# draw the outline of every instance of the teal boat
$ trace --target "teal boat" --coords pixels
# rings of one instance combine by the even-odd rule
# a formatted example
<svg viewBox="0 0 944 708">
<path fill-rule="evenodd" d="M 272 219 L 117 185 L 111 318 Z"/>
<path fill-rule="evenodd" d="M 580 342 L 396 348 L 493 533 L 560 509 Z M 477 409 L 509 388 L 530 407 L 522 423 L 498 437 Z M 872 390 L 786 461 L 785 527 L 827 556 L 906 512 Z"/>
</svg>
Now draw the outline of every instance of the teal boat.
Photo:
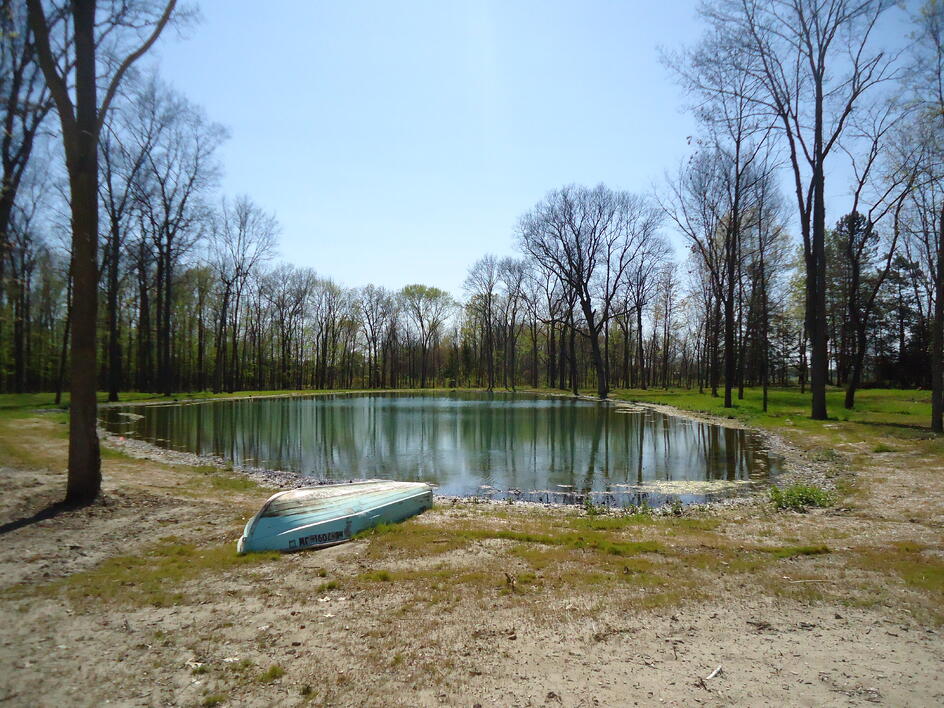
<svg viewBox="0 0 944 708">
<path fill-rule="evenodd" d="M 371 480 L 344 484 L 333 484 L 295 489 L 278 493 L 269 498 L 260 510 L 247 524 L 237 546 L 238 553 L 273 550 L 290 552 L 334 545 L 351 539 L 356 533 L 382 523 L 397 523 L 432 507 L 432 485 L 420 482 L 408 482 Z"/>
</svg>

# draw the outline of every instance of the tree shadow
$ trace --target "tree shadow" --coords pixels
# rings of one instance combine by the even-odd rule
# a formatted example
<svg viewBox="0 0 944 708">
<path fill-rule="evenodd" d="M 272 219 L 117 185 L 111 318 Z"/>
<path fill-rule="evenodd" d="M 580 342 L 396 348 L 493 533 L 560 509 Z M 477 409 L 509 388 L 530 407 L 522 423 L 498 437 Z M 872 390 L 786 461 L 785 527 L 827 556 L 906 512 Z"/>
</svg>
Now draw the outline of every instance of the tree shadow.
<svg viewBox="0 0 944 708">
<path fill-rule="evenodd" d="M 59 501 L 55 502 L 36 512 L 32 516 L 22 518 L 0 525 L 0 536 L 42 521 L 53 518 L 67 511 L 71 511 L 79 508 L 79 505 Z"/>
<path fill-rule="evenodd" d="M 891 422 L 875 421 L 857 421 L 855 423 L 859 425 L 875 427 L 886 427 L 909 430 L 916 431 L 927 434 L 927 439 L 932 439 L 940 434 L 932 432 L 929 424 L 926 425 L 917 423 Z"/>
</svg>

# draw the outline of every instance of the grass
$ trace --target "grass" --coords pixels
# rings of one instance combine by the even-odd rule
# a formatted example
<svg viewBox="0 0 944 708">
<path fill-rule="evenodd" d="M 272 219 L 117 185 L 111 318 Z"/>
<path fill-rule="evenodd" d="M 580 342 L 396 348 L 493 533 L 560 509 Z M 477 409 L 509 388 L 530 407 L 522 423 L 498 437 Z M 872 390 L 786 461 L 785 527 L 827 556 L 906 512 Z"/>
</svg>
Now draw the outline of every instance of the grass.
<svg viewBox="0 0 944 708">
<path fill-rule="evenodd" d="M 135 607 L 165 607 L 184 603 L 188 601 L 186 584 L 210 574 L 277 562 L 281 555 L 275 552 L 237 555 L 232 543 L 202 548 L 169 537 L 140 555 L 112 557 L 94 568 L 53 582 L 43 588 L 47 592 L 66 595 L 76 606 L 92 609 L 100 607 L 103 603 Z"/>
<path fill-rule="evenodd" d="M 801 393 L 797 387 L 769 389 L 768 412 L 762 410 L 762 388 L 745 388 L 744 400 L 735 399 L 733 408 L 723 408 L 723 397 L 712 397 L 709 392 L 701 393 L 685 389 L 621 389 L 612 391 L 612 397 L 616 399 L 665 404 L 688 410 L 737 419 L 749 424 L 764 427 L 796 426 L 802 428 L 822 428 L 824 421 L 810 420 L 811 396 L 809 392 Z M 827 406 L 830 420 L 825 422 L 845 422 L 868 425 L 902 426 L 929 429 L 931 408 L 929 391 L 892 389 L 863 389 L 857 392 L 855 406 L 851 411 L 843 408 L 844 390 L 832 387 L 827 390 Z"/>
<path fill-rule="evenodd" d="M 766 553 L 770 553 L 774 557 L 780 559 L 787 559 L 802 556 L 812 556 L 830 553 L 830 549 L 825 545 L 820 544 L 818 545 L 792 546 L 786 546 L 774 548 L 762 548 L 761 550 Z"/>
<path fill-rule="evenodd" d="M 783 510 L 787 509 L 802 512 L 811 507 L 830 507 L 833 503 L 833 497 L 819 486 L 795 484 L 781 489 L 776 486 L 771 487 L 769 494 L 771 500 L 776 508 Z"/>
<path fill-rule="evenodd" d="M 359 537 L 368 542 L 363 554 L 387 566 L 370 568 L 353 579 L 356 585 L 364 589 L 387 582 L 412 595 L 414 602 L 450 607 L 461 597 L 494 598 L 530 607 L 538 618 L 547 612 L 547 602 L 588 593 L 627 603 L 634 608 L 666 608 L 698 600 L 707 584 L 720 575 L 742 574 L 775 575 L 783 573 L 776 565 L 790 558 L 823 556 L 831 552 L 824 543 L 795 543 L 765 546 L 739 544 L 724 532 L 722 519 L 641 515 L 583 515 L 576 511 L 564 515 L 529 511 L 479 510 L 475 504 L 455 506 L 452 517 L 441 526 L 416 521 L 374 528 Z"/>
<path fill-rule="evenodd" d="M 901 541 L 892 544 L 854 548 L 850 562 L 851 566 L 876 575 L 879 583 L 885 585 L 888 574 L 896 577 L 910 590 L 916 593 L 909 598 L 909 602 L 918 619 L 926 620 L 939 625 L 944 624 L 944 558 L 934 549 L 917 542 Z"/>
<path fill-rule="evenodd" d="M 257 678 L 258 683 L 272 683 L 285 675 L 285 670 L 280 666 L 276 664 L 273 664 Z"/>
</svg>

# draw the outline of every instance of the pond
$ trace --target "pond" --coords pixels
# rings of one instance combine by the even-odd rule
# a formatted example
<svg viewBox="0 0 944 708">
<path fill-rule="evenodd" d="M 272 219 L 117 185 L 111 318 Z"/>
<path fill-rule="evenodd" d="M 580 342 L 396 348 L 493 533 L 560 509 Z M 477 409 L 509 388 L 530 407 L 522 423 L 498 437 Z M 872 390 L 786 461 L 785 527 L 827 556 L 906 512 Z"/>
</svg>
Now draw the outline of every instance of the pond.
<svg viewBox="0 0 944 708">
<path fill-rule="evenodd" d="M 199 403 L 127 406 L 101 409 L 102 422 L 109 431 L 180 451 L 219 456 L 240 466 L 286 470 L 312 477 L 312 482 L 378 478 L 425 481 L 438 485 L 437 494 L 582 504 L 587 498 L 597 504 L 623 506 L 669 502 L 698 503 L 730 494 L 777 471 L 781 461 L 753 433 L 673 416 L 646 408 L 624 407 L 582 399 L 509 393 L 430 392 L 349 394 L 221 400 Z"/>
</svg>

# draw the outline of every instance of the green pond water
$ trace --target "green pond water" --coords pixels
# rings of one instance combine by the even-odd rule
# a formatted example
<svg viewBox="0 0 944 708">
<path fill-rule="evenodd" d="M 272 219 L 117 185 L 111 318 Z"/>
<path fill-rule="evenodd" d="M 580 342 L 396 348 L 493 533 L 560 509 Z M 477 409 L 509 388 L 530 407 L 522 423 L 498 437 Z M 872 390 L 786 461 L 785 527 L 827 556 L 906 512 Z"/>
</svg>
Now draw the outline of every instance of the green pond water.
<svg viewBox="0 0 944 708">
<path fill-rule="evenodd" d="M 438 485 L 437 494 L 519 499 L 561 503 L 583 503 L 587 498 L 598 504 L 625 506 L 646 503 L 654 506 L 678 499 L 687 504 L 731 494 L 778 471 L 781 459 L 766 450 L 754 434 L 639 408 L 628 410 L 588 400 L 527 394 L 454 392 L 450 393 L 389 393 L 219 400 L 210 402 L 106 408 L 101 411 L 103 425 L 113 433 L 139 438 L 169 449 L 218 456 L 241 466 L 293 471 L 311 477 L 312 482 L 378 478 L 425 481 Z"/>
</svg>

